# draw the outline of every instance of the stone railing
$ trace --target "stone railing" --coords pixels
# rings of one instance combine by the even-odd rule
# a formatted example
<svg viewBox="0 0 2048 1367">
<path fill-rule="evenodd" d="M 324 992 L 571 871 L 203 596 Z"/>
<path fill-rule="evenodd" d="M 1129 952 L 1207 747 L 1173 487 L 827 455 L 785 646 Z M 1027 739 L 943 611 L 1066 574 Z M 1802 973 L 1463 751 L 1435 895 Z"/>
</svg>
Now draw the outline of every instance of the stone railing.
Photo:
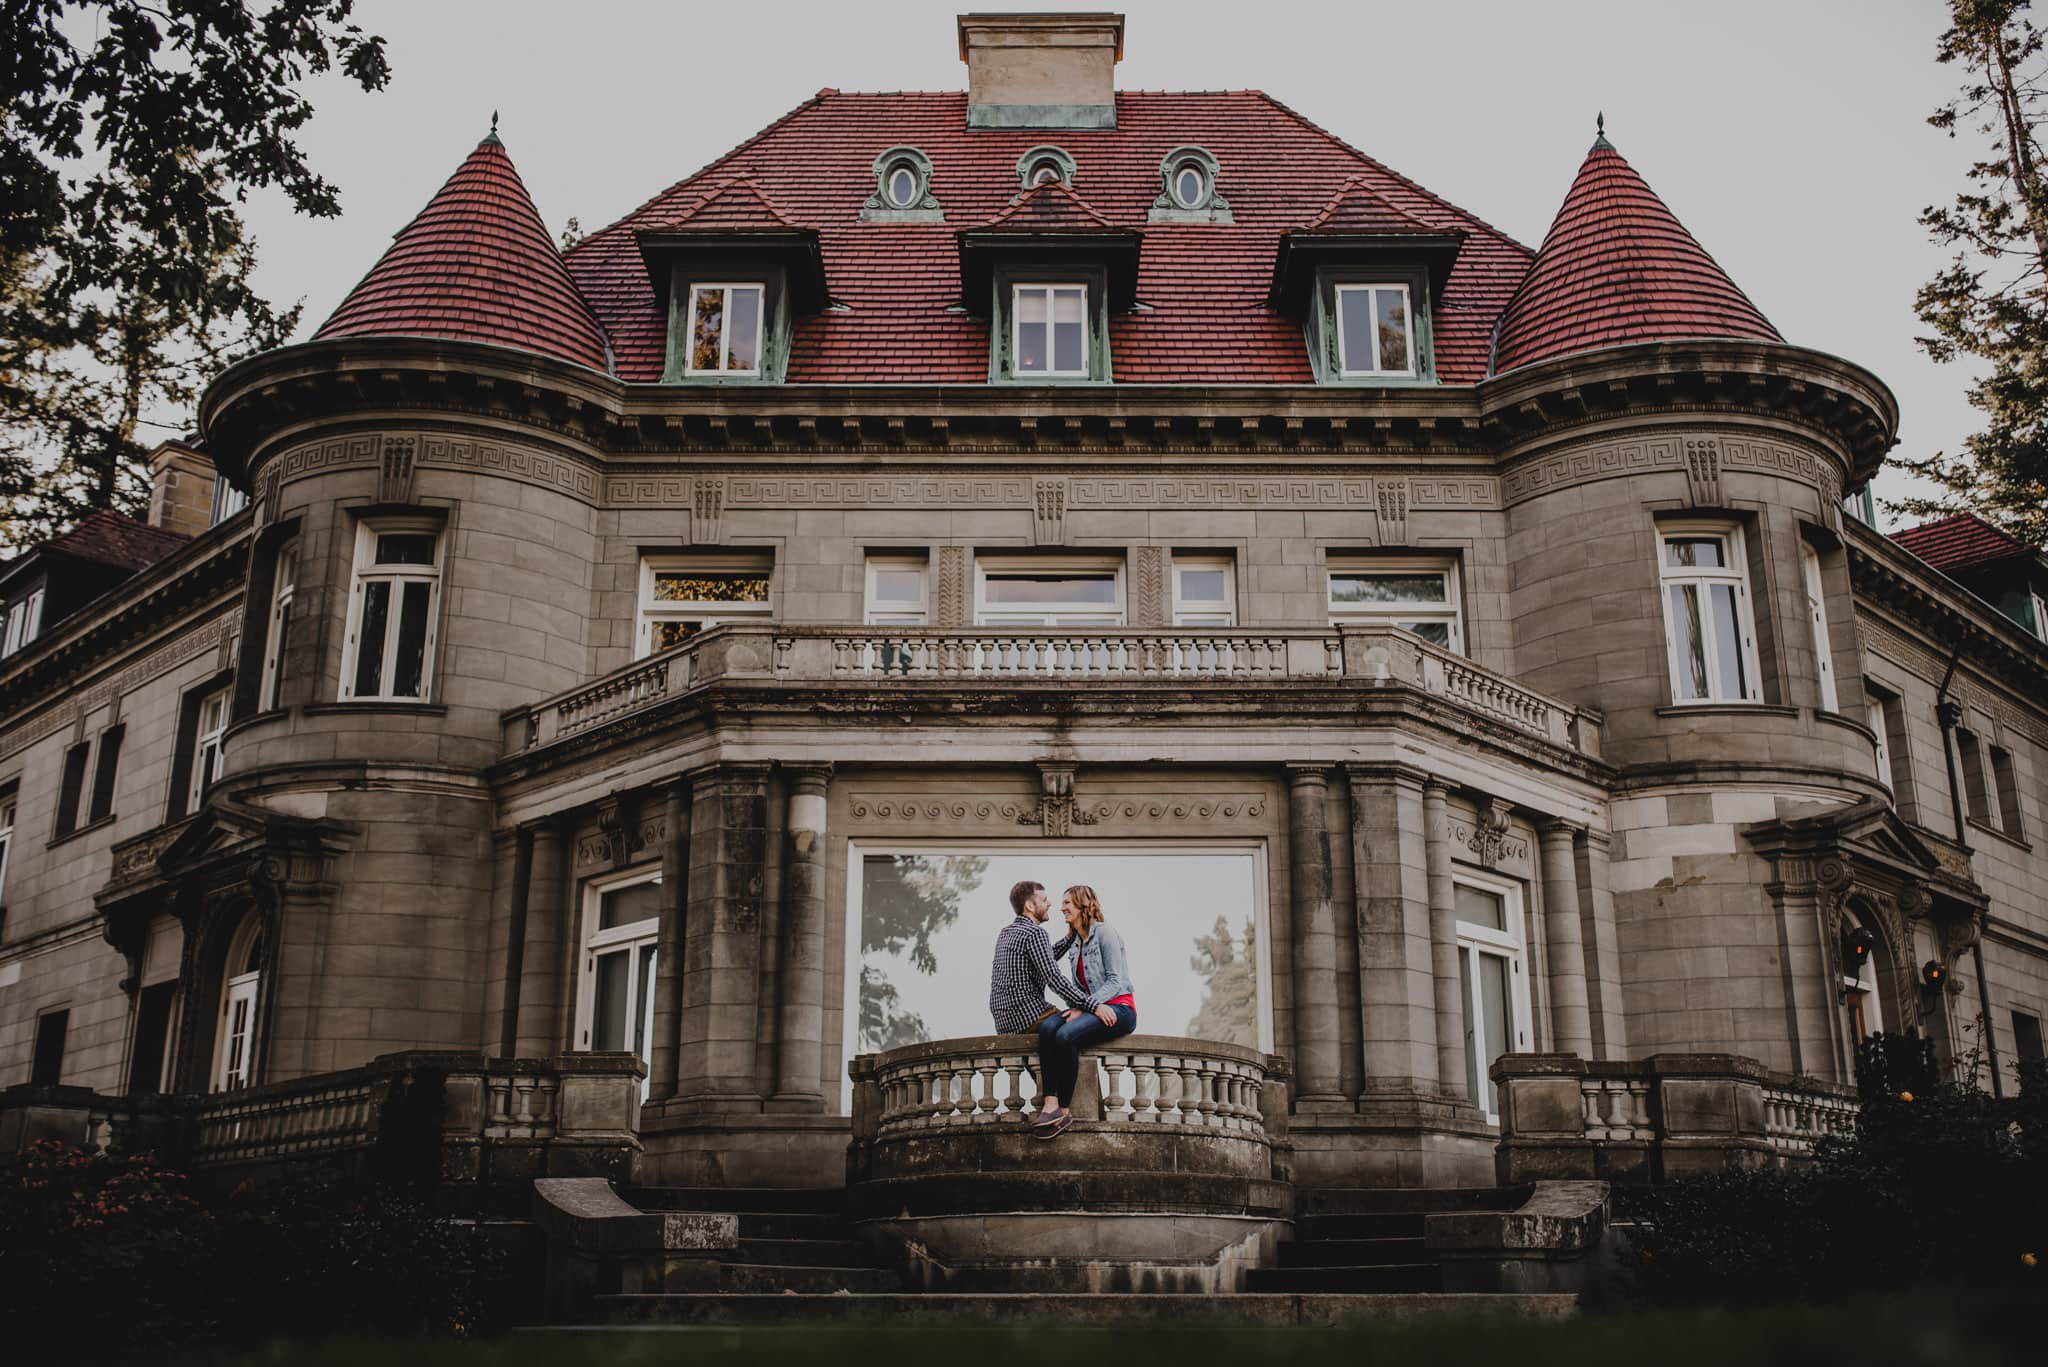
<svg viewBox="0 0 2048 1367">
<path fill-rule="evenodd" d="M 1263 1095 L 1271 1061 L 1264 1055 L 1234 1046 L 1190 1039 L 1132 1035 L 1087 1052 L 1071 1106 L 1077 1121 L 1147 1128 L 1175 1127 L 1247 1134 L 1263 1134 Z M 850 1066 L 856 1086 L 855 1139 L 884 1139 L 910 1134 L 1020 1123 L 1024 1114 L 1037 1108 L 1037 1044 L 1032 1036 L 995 1036 L 932 1042 L 856 1058 Z M 871 1087 L 871 1104 L 865 1111 L 859 1101 L 863 1085 Z"/>
<path fill-rule="evenodd" d="M 782 627 L 767 622 L 712 627 L 689 642 L 532 705 L 503 713 L 504 753 L 513 756 L 623 719 L 700 688 L 727 681 L 911 688 L 940 684 L 1003 688 L 1057 683 L 1171 685 L 1340 682 L 1362 688 L 1409 688 L 1521 733 L 1592 757 L 1599 754 L 1599 714 L 1543 696 L 1405 630 L 1353 625 L 1256 631 L 1236 628 L 1086 629 L 973 629 Z"/>
<path fill-rule="evenodd" d="M 1502 1138 L 1497 1153 L 1497 1173 L 1504 1184 L 1551 1178 L 1654 1182 L 1765 1162 L 1805 1160 L 1821 1137 L 1851 1132 L 1857 1108 L 1853 1088 L 1768 1072 L 1756 1060 L 1724 1054 L 1662 1054 L 1638 1061 L 1584 1061 L 1573 1055 L 1503 1055 L 1490 1071 L 1499 1093 Z"/>
<path fill-rule="evenodd" d="M 201 1172 L 285 1169 L 302 1164 L 354 1172 L 382 1145 L 388 1161 L 426 1165 L 445 1182 L 524 1180 L 537 1175 L 631 1177 L 644 1066 L 632 1054 L 577 1053 L 549 1060 L 487 1059 L 477 1055 L 412 1052 L 382 1056 L 363 1067 L 205 1096 L 102 1096 L 80 1088 L 21 1088 L 0 1092 L 0 1153 L 46 1138 L 90 1148 L 156 1152 L 167 1161 Z"/>
</svg>

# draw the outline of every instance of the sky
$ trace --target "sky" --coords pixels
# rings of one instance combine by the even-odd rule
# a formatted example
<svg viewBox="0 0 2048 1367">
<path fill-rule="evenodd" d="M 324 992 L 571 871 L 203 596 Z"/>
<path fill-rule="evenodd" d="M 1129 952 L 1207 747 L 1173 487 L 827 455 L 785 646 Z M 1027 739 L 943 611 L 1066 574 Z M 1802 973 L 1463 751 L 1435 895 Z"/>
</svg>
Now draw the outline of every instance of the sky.
<svg viewBox="0 0 2048 1367">
<path fill-rule="evenodd" d="M 1123 89 L 1263 89 L 1387 165 L 1534 247 L 1542 238 L 1605 113 L 1609 138 L 1789 341 L 1854 360 L 1889 383 L 1901 403 L 1901 453 L 1954 449 L 1977 425 L 1963 366 L 1934 366 L 1915 346 L 1914 292 L 1946 261 L 1916 222 L 1923 208 L 1952 199 L 1977 145 L 1930 129 L 1925 118 L 1960 82 L 1931 55 L 1948 7 L 1936 0 L 1468 1 L 1462 4 L 1145 1 L 1127 4 L 1125 56 L 1116 78 Z M 388 39 L 392 86 L 369 96 L 332 77 L 312 86 L 317 113 L 302 138 L 314 166 L 339 184 L 345 213 L 338 221 L 297 218 L 277 199 L 259 198 L 249 214 L 263 255 L 258 280 L 275 300 L 303 299 L 308 336 L 500 115 L 500 133 L 543 216 L 556 231 L 572 216 L 593 231 L 703 166 L 818 90 L 964 89 L 953 19 L 966 6 L 911 0 L 747 5 L 359 0 L 358 23 Z M 1906 482 L 1887 472 L 1877 494 L 1896 498 Z"/>
</svg>

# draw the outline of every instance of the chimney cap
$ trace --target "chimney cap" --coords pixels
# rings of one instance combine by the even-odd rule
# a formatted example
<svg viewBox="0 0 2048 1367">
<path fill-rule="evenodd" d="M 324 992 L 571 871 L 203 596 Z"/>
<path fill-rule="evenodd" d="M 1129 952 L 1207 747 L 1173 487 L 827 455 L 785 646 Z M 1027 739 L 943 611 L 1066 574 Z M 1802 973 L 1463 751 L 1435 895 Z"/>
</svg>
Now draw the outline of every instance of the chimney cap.
<svg viewBox="0 0 2048 1367">
<path fill-rule="evenodd" d="M 968 61 L 969 31 L 997 30 L 1034 31 L 1047 34 L 1108 29 L 1112 36 L 1115 60 L 1120 61 L 1124 54 L 1125 17 L 1122 13 L 1107 11 L 1053 11 L 1049 12 L 974 12 L 958 15 L 956 23 L 961 61 Z"/>
</svg>

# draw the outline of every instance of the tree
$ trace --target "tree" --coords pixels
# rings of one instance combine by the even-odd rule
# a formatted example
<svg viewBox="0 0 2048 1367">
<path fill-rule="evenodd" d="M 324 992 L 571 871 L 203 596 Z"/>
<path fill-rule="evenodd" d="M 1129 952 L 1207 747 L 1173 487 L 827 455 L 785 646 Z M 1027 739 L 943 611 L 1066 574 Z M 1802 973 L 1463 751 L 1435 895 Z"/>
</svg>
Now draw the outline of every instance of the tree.
<svg viewBox="0 0 2048 1367">
<path fill-rule="evenodd" d="M 240 355 L 280 344 L 297 324 L 298 308 L 276 309 L 253 288 L 254 249 L 240 207 L 253 190 L 280 191 L 298 212 L 325 218 L 340 212 L 336 188 L 309 167 L 297 138 L 314 111 L 302 88 L 309 78 L 337 69 L 367 92 L 389 80 L 383 40 L 348 22 L 355 0 L 87 0 L 10 0 L 0 11 L 0 74 L 9 98 L 0 127 L 0 221 L 0 542 L 16 547 L 57 533 L 89 508 L 137 511 L 147 497 L 145 428 L 168 415 L 178 431 L 204 380 Z"/>
<path fill-rule="evenodd" d="M 1190 1037 L 1257 1048 L 1256 942 L 1253 923 L 1247 919 L 1242 935 L 1243 953 L 1238 952 L 1236 940 L 1225 918 L 1218 915 L 1211 935 L 1199 936 L 1189 965 L 1204 979 L 1204 998 L 1184 1032 Z"/>
<path fill-rule="evenodd" d="M 867 961 L 871 955 L 907 956 L 916 972 L 930 977 L 940 968 L 930 939 L 957 919 L 962 896 L 978 888 L 989 864 L 985 856 L 896 855 L 869 857 L 864 864 L 861 928 L 862 963 L 859 982 L 859 1035 L 863 1051 L 877 1052 L 930 1038 L 922 1016 L 903 1007 L 899 991 L 882 966 Z"/>
<path fill-rule="evenodd" d="M 1986 419 L 1984 430 L 1966 439 L 1960 456 L 1941 452 L 1900 465 L 1937 483 L 1942 497 L 1904 499 L 1891 506 L 1910 514 L 1974 510 L 2032 546 L 2048 545 L 2048 188 L 2037 130 L 2044 117 L 2043 37 L 2025 15 L 2031 0 L 1950 0 L 1951 24 L 1938 41 L 1937 61 L 1960 66 L 1967 73 L 1960 96 L 1933 113 L 1928 122 L 1955 138 L 1959 128 L 1985 138 L 1987 155 L 1967 169 L 1968 187 L 1947 207 L 1928 207 L 1920 219 L 1938 244 L 1958 249 L 1951 264 L 1919 290 L 1915 309 L 1933 334 L 1917 340 L 1937 363 L 1973 356 L 1989 368 L 1968 394 Z"/>
</svg>

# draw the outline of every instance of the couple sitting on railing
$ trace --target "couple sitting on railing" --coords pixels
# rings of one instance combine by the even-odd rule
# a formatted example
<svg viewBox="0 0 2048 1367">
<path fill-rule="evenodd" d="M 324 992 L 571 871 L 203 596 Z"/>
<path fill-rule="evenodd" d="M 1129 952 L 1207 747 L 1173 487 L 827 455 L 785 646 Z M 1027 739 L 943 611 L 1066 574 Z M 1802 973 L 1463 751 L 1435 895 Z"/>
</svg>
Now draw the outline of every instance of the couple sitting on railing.
<svg viewBox="0 0 2048 1367">
<path fill-rule="evenodd" d="M 997 936 L 991 979 L 990 1008 L 998 1034 L 1038 1034 L 1040 1109 L 1032 1121 L 1036 1138 L 1054 1139 L 1072 1123 L 1071 1104 L 1083 1049 L 1133 1032 L 1137 1018 L 1126 952 L 1120 935 L 1106 923 L 1094 889 L 1080 884 L 1066 890 L 1060 907 L 1070 933 L 1050 947 L 1042 927 L 1051 906 L 1042 884 L 1026 880 L 1009 890 L 1014 919 Z M 1056 966 L 1071 950 L 1075 954 L 1073 982 Z M 1068 1004 L 1066 1010 L 1046 1003 L 1047 987 Z"/>
</svg>

